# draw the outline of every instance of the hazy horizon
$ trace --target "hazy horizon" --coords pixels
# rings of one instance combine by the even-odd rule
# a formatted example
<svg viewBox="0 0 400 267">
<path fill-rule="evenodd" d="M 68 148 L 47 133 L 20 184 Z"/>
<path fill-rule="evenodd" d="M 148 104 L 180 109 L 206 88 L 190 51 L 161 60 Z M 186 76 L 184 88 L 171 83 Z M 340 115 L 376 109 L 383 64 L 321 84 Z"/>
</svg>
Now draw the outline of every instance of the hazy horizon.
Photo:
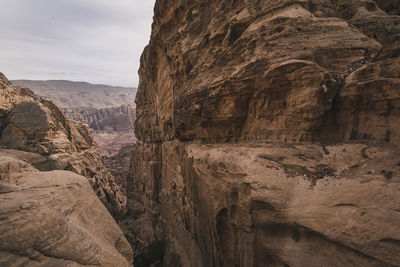
<svg viewBox="0 0 400 267">
<path fill-rule="evenodd" d="M 10 82 L 26 81 L 37 82 L 64 82 L 83 83 L 87 83 L 91 85 L 101 85 L 115 87 L 134 88 L 138 89 L 137 88 L 137 86 L 125 86 L 109 84 L 101 83 L 94 83 L 86 81 L 73 80 L 57 79 L 51 79 L 47 80 L 37 79 L 38 80 L 32 79 L 9 79 Z"/>
<path fill-rule="evenodd" d="M 138 87 L 138 76 L 137 72 L 140 64 L 140 56 L 150 37 L 154 0 L 150 1 L 126 0 L 120 0 L 113 2 L 106 0 L 61 0 L 57 1 L 49 0 L 3 0 L 0 12 L 0 35 L 2 39 L 0 43 L 0 70 L 11 80 L 33 80 L 37 81 L 58 80 L 63 80 L 115 86 Z"/>
</svg>

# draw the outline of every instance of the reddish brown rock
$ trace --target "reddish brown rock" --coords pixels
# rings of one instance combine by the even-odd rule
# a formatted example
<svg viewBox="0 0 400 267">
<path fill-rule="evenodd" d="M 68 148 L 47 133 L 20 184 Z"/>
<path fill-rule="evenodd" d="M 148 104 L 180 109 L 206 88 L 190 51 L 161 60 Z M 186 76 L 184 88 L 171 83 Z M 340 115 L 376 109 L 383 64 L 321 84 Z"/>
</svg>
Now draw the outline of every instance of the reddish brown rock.
<svg viewBox="0 0 400 267">
<path fill-rule="evenodd" d="M 126 182 L 128 175 L 131 154 L 133 146 L 136 141 L 136 138 L 133 130 L 136 117 L 135 108 L 131 105 L 121 105 L 123 106 L 102 109 L 86 108 L 77 108 L 63 109 L 64 114 L 68 117 L 74 120 L 88 125 L 89 126 L 94 140 L 98 146 L 97 151 L 102 158 L 107 169 L 112 173 L 121 189 L 124 195 L 126 190 Z"/>
<path fill-rule="evenodd" d="M 31 160 L 36 163 L 40 160 L 40 155 L 21 151 L 0 150 L 0 266 L 132 266 L 133 256 L 132 249 L 116 223 L 96 196 L 86 178 L 72 172 L 56 170 L 43 172 L 39 171 L 26 161 Z"/>
<path fill-rule="evenodd" d="M 25 87 L 32 89 L 35 94 L 50 100 L 58 106 L 66 117 L 89 126 L 90 133 L 97 145 L 97 151 L 103 160 L 105 167 L 109 170 L 124 193 L 126 186 L 126 179 L 128 174 L 130 158 L 128 149 L 132 147 L 136 140 L 133 128 L 136 117 L 134 105 L 132 106 L 136 92 L 136 88 L 119 87 L 96 84 L 58 80 L 42 81 L 20 80 L 10 81 L 14 85 Z"/>
<path fill-rule="evenodd" d="M 397 152 L 400 140 L 399 51 L 400 18 L 396 1 L 265 0 L 261 1 L 174 1 L 157 0 L 151 39 L 142 56 L 139 87 L 136 100 L 137 108 L 136 134 L 139 140 L 132 157 L 131 176 L 128 182 L 128 204 L 132 213 L 131 220 L 126 220 L 124 227 L 129 228 L 136 247 L 140 250 L 156 239 L 167 239 L 166 266 L 395 266 L 400 264 L 399 235 L 400 218 L 398 189 L 400 156 Z"/>
<path fill-rule="evenodd" d="M 115 183 L 114 178 L 104 166 L 102 160 L 96 151 L 96 146 L 87 126 L 77 123 L 65 117 L 61 111 L 50 101 L 37 97 L 28 89 L 23 89 L 11 85 L 4 75 L 1 75 L 0 101 L 1 105 L 0 107 L 3 118 L 0 125 L 0 144 L 3 148 L 23 150 L 29 152 L 38 153 L 45 157 L 49 163 L 43 165 L 40 170 L 44 171 L 58 169 L 69 170 L 87 177 L 96 193 L 110 212 L 115 214 L 121 211 L 124 206 L 126 201 L 125 197 L 121 192 L 119 186 Z"/>
<path fill-rule="evenodd" d="M 123 106 L 99 109 L 89 108 L 62 108 L 63 113 L 73 120 L 81 122 L 86 124 L 92 129 L 96 131 L 122 132 L 125 131 L 132 130 L 135 122 L 136 116 L 134 107 L 131 105 L 121 105 Z"/>
</svg>

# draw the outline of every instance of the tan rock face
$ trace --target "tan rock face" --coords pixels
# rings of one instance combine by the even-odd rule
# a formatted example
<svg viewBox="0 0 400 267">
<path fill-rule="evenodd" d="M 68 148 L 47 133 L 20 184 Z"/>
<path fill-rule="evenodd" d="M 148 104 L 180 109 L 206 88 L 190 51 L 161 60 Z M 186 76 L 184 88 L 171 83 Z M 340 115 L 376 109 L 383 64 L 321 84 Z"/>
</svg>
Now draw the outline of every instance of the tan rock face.
<svg viewBox="0 0 400 267">
<path fill-rule="evenodd" d="M 35 97 L 32 92 L 27 89 L 23 89 L 11 85 L 7 79 L 2 74 L 1 79 L 0 97 L 1 101 L 0 114 L 0 146 L 4 148 L 21 150 L 29 152 L 41 154 L 45 159 L 39 169 L 43 171 L 56 170 L 69 170 L 87 177 L 97 195 L 112 213 L 118 213 L 126 203 L 126 199 L 115 182 L 113 177 L 104 166 L 100 157 L 97 153 L 95 143 L 92 138 L 87 127 L 77 123 L 65 117 L 63 113 L 50 101 Z"/>
<path fill-rule="evenodd" d="M 62 109 L 63 113 L 68 117 L 74 120 L 88 125 L 94 140 L 98 146 L 97 151 L 102 158 L 106 167 L 113 175 L 122 192 L 125 194 L 127 177 L 128 177 L 130 160 L 133 145 L 136 141 L 136 138 L 134 134 L 134 124 L 136 117 L 136 113 L 134 107 L 131 105 L 121 105 L 123 106 L 102 109 L 86 108 L 66 108 Z"/>
<path fill-rule="evenodd" d="M 174 137 L 183 140 L 231 138 L 261 139 L 272 138 L 295 140 L 321 140 L 320 129 L 331 125 L 325 125 L 326 117 L 336 109 L 346 109 L 346 104 L 332 106 L 334 101 L 338 102 L 343 99 L 337 96 L 338 92 L 345 85 L 347 76 L 362 66 L 387 65 L 388 61 L 396 60 L 397 56 L 393 55 L 387 60 L 376 55 L 384 45 L 394 54 L 399 45 L 393 44 L 399 35 L 398 16 L 390 16 L 378 8 L 373 2 L 343 1 L 329 4 L 323 1 L 317 1 L 313 4 L 305 1 L 251 1 L 244 6 L 238 4 L 229 5 L 223 1 L 206 5 L 196 4 L 187 6 L 179 1 L 169 4 L 158 4 L 155 11 L 164 13 L 156 15 L 152 38 L 143 55 L 141 86 L 147 90 L 139 90 L 137 102 L 143 104 L 143 108 L 138 110 L 137 135 L 145 141 L 149 138 L 163 140 Z M 385 75 L 378 72 L 370 82 L 384 83 Z M 345 129 L 330 134 L 337 139 L 347 138 Z M 348 128 L 359 127 L 351 122 L 345 124 L 339 119 L 334 122 Z M 354 113 L 354 121 L 365 113 Z M 391 76 L 387 82 L 393 84 L 395 76 Z M 396 90 L 387 88 L 395 98 Z M 385 32 L 380 38 L 378 32 Z M 380 135 L 377 139 L 386 139 Z M 377 32 L 369 33 L 371 29 Z M 393 69 L 399 68 L 394 64 Z"/>
<path fill-rule="evenodd" d="M 181 256 L 180 263 L 184 266 L 279 266 L 286 264 L 292 266 L 354 266 L 381 266 L 398 265 L 400 251 L 398 245 L 400 216 L 397 208 L 400 204 L 398 195 L 400 174 L 398 146 L 370 146 L 363 144 L 348 144 L 327 146 L 313 145 L 246 144 L 241 145 L 225 144 L 215 145 L 183 144 L 168 142 L 161 145 L 162 162 L 142 161 L 152 155 L 152 145 L 144 146 L 137 150 L 133 160 L 133 187 L 136 188 L 133 206 L 140 217 L 135 234 L 150 240 L 156 235 L 170 241 L 171 250 Z M 177 266 L 170 261 L 167 266 Z"/>
<path fill-rule="evenodd" d="M 132 157 L 131 176 L 128 186 L 128 203 L 133 213 L 131 229 L 137 248 L 142 248 L 155 239 L 168 240 L 166 259 L 167 266 L 381 266 L 400 265 L 399 246 L 400 221 L 398 188 L 400 156 L 397 151 L 400 139 L 399 50 L 400 18 L 396 1 L 290 1 L 169 1 L 157 0 L 151 39 L 142 56 L 139 87 L 136 100 L 137 108 L 136 134 L 139 140 Z"/>
<path fill-rule="evenodd" d="M 0 150 L 0 266 L 131 266 L 133 259 L 132 249 L 106 208 L 113 213 L 119 213 L 125 203 L 125 199 L 111 174 L 104 168 L 102 160 L 95 151 L 96 147 L 87 127 L 66 118 L 52 102 L 36 97 L 30 90 L 12 86 L 1 73 L 0 78 L 0 146 L 5 149 Z"/>
<path fill-rule="evenodd" d="M 111 172 L 124 195 L 126 185 L 126 180 L 128 175 L 131 149 L 136 140 L 134 132 L 134 122 L 136 118 L 135 108 L 132 106 L 137 89 L 85 83 L 86 82 L 59 81 L 55 80 L 51 81 L 11 80 L 12 85 L 29 88 L 35 92 L 35 94 L 50 100 L 57 105 L 66 116 L 71 119 L 88 125 L 92 136 L 97 145 L 97 151 L 104 162 L 105 167 Z M 125 202 L 124 197 L 119 199 Z"/>
<path fill-rule="evenodd" d="M 88 108 L 63 108 L 62 110 L 68 117 L 72 119 L 86 124 L 92 129 L 98 131 L 109 131 L 111 132 L 116 131 L 120 132 L 128 130 L 132 130 L 134 126 L 134 122 L 136 118 L 134 106 L 130 105 L 120 105 L 122 106 L 107 108 L 100 109 Z"/>
<path fill-rule="evenodd" d="M 94 193 L 86 178 L 69 171 L 60 171 L 40 172 L 26 161 L 41 157 L 37 154 L 18 151 L 1 150 L 0 155 L 0 221 L 0 266 L 7 266 L 117 266 L 131 266 L 132 258 L 132 250 L 118 226 Z"/>
<path fill-rule="evenodd" d="M 12 108 L 14 105 L 22 102 L 31 100 L 34 95 L 33 92 L 28 89 L 20 88 L 16 87 L 12 87 L 11 83 L 8 80 L 4 75 L 5 74 L 0 73 L 0 87 L 1 91 L 0 96 L 0 109 L 2 110 L 6 110 Z"/>
</svg>

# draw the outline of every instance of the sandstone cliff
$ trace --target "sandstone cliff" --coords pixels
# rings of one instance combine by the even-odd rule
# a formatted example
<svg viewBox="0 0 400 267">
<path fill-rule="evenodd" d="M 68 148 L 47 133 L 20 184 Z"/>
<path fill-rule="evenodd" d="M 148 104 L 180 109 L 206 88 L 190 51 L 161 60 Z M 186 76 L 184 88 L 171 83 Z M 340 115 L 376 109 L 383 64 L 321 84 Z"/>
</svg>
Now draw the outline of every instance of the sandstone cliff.
<svg viewBox="0 0 400 267">
<path fill-rule="evenodd" d="M 166 266 L 400 266 L 400 199 L 399 195 L 400 169 L 399 141 L 400 137 L 400 22 L 398 1 L 310 0 L 193 1 L 173 0 L 157 0 L 150 42 L 141 57 L 140 83 L 136 99 L 137 113 L 135 133 L 139 141 L 133 153 L 128 191 L 128 203 L 133 219 L 125 221 L 124 227 L 132 232 L 129 237 L 139 250 L 156 239 L 167 240 Z"/>
<path fill-rule="evenodd" d="M 94 140 L 98 146 L 97 151 L 102 158 L 105 165 L 115 178 L 117 183 L 121 188 L 123 194 L 125 194 L 126 188 L 126 181 L 128 176 L 130 159 L 133 146 L 136 141 L 136 138 L 134 132 L 134 124 L 136 117 L 136 113 L 134 107 L 131 105 L 121 105 L 123 106 L 102 109 L 84 108 L 66 108 L 62 109 L 63 113 L 68 117 L 76 121 L 89 125 Z"/>
<path fill-rule="evenodd" d="M 126 202 L 111 174 L 104 168 L 102 161 L 95 150 L 94 142 L 87 127 L 66 118 L 52 102 L 36 97 L 31 90 L 12 86 L 4 75 L 0 73 L 0 225 L 0 266 L 132 266 L 133 258 L 132 249 L 119 227 L 105 207 L 111 212 L 119 213 Z"/>
<path fill-rule="evenodd" d="M 126 180 L 128 175 L 130 156 L 129 155 L 136 140 L 134 132 L 134 124 L 136 117 L 135 108 L 132 106 L 136 92 L 136 88 L 116 87 L 112 86 L 91 84 L 83 82 L 61 81 L 46 81 L 16 80 L 11 84 L 32 89 L 35 94 L 52 101 L 58 106 L 66 117 L 89 126 L 91 134 L 97 146 L 97 151 L 103 160 L 105 166 L 112 174 L 125 196 Z"/>
<path fill-rule="evenodd" d="M 116 107 L 98 109 L 90 108 L 63 108 L 62 110 L 65 115 L 72 119 L 86 124 L 92 129 L 98 131 L 108 131 L 113 132 L 132 131 L 136 117 L 134 106 L 127 104 Z"/>
<path fill-rule="evenodd" d="M 125 206 L 126 199 L 115 182 L 113 177 L 104 166 L 102 161 L 96 151 L 96 147 L 87 127 L 77 123 L 65 117 L 61 111 L 50 101 L 36 97 L 30 89 L 23 89 L 11 85 L 4 75 L 0 74 L 0 146 L 4 148 L 21 150 L 39 154 L 43 156 L 43 164 L 38 168 L 43 171 L 54 170 L 69 170 L 87 177 L 97 195 L 112 213 L 118 213 Z"/>
</svg>

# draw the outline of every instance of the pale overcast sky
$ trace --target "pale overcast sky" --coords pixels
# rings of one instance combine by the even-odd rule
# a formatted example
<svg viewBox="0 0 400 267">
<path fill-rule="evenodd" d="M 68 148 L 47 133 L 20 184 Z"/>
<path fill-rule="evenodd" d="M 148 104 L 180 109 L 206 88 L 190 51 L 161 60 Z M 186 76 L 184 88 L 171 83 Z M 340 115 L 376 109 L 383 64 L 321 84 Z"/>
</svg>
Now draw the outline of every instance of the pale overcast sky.
<svg viewBox="0 0 400 267">
<path fill-rule="evenodd" d="M 31 0 L 1 0 L 0 13 L 0 69 L 10 80 L 17 79 L 25 79 L 42 80 L 57 79 L 125 86 L 138 86 L 138 71 L 141 53 L 149 40 L 155 0 Z"/>
</svg>

